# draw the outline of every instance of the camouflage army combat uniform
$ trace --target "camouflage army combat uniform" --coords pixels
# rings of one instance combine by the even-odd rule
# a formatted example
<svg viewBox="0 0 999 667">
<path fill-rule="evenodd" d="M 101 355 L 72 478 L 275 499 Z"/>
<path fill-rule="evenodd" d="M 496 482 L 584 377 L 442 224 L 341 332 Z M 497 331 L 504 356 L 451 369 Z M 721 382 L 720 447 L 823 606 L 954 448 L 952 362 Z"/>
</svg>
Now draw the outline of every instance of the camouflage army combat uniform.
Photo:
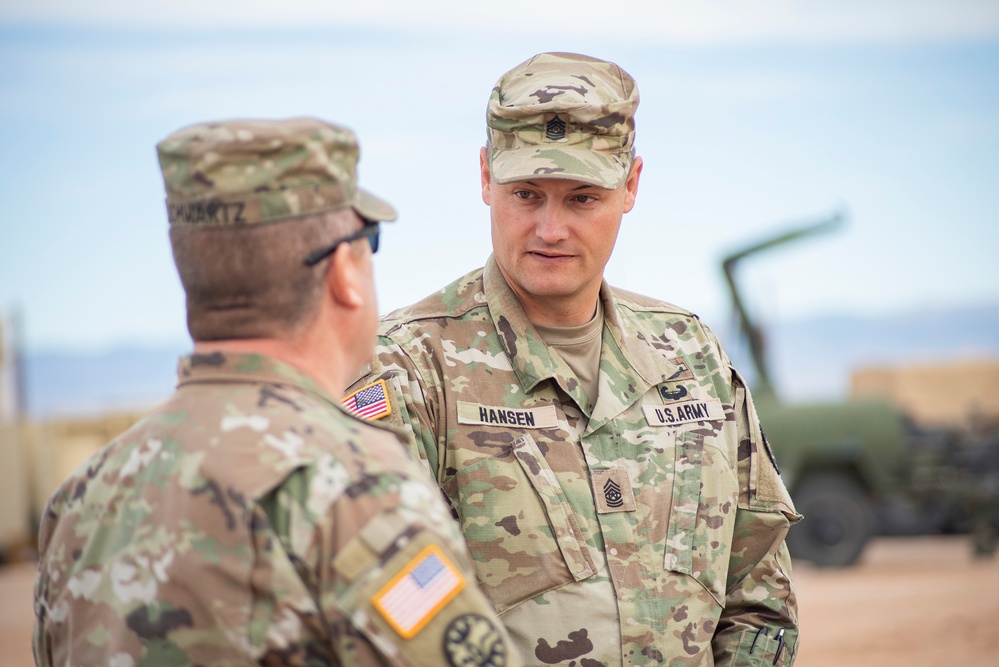
<svg viewBox="0 0 999 667">
<path fill-rule="evenodd" d="M 35 654 L 38 665 L 130 667 L 134 665 L 463 665 L 469 653 L 483 657 L 479 665 L 520 664 L 486 601 L 473 585 L 466 550 L 436 490 L 388 430 L 370 427 L 341 409 L 311 379 L 284 363 L 260 355 L 213 353 L 182 359 L 178 390 L 164 405 L 82 465 L 52 498 L 43 520 L 36 606 Z"/>
<path fill-rule="evenodd" d="M 469 274 L 421 302 L 384 318 L 373 369 L 350 390 L 384 379 L 392 411 L 382 419 L 411 430 L 417 450 L 446 495 L 466 537 L 479 581 L 529 665 L 791 665 L 797 642 L 797 611 L 784 535 L 797 516 L 770 455 L 749 394 L 714 337 L 691 312 L 602 285 L 600 296 L 604 313 L 597 400 L 592 406 L 566 362 L 541 339 L 491 257 L 484 269 Z"/>
</svg>

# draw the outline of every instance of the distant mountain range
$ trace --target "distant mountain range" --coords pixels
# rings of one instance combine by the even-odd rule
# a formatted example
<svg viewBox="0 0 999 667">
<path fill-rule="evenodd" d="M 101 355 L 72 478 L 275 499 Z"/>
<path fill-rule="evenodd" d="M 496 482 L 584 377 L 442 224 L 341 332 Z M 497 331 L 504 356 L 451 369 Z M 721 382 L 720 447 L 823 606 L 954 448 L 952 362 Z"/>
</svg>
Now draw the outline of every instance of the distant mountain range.
<svg viewBox="0 0 999 667">
<path fill-rule="evenodd" d="M 852 370 L 862 367 L 917 363 L 941 363 L 979 359 L 999 359 L 999 304 L 992 306 L 940 310 L 881 317 L 829 316 L 789 322 L 768 327 L 768 347 L 774 380 L 781 397 L 792 401 L 840 398 L 847 394 Z M 27 410 L 31 416 L 41 418 L 70 415 L 88 415 L 124 409 L 143 410 L 166 398 L 173 389 L 178 356 L 188 351 L 185 346 L 129 347 L 98 354 L 76 354 L 55 349 L 27 354 L 24 360 Z M 735 331 L 712 323 L 736 365 L 752 381 L 752 365 Z"/>
</svg>

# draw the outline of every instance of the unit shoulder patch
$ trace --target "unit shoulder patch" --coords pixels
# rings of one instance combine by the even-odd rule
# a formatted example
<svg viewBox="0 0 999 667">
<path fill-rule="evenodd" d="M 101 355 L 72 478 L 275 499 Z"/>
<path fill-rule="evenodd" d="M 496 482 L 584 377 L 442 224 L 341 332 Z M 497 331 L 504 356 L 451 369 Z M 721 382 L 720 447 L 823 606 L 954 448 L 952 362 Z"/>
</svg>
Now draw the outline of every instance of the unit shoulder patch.
<svg viewBox="0 0 999 667">
<path fill-rule="evenodd" d="M 373 421 L 389 415 L 393 411 L 387 392 L 385 380 L 381 379 L 364 386 L 342 399 L 341 404 L 350 413 L 364 420 Z"/>
<path fill-rule="evenodd" d="M 507 663 L 507 648 L 499 631 L 489 619 L 478 614 L 468 613 L 455 618 L 447 628 L 444 638 L 444 651 L 453 667 L 463 667 L 467 665 L 475 665 L 479 667 L 504 667 Z"/>
<path fill-rule="evenodd" d="M 413 637 L 466 586 L 465 578 L 436 545 L 429 545 L 416 556 L 395 576 L 373 596 L 372 603 L 394 630 L 402 637 L 408 639 Z"/>
</svg>

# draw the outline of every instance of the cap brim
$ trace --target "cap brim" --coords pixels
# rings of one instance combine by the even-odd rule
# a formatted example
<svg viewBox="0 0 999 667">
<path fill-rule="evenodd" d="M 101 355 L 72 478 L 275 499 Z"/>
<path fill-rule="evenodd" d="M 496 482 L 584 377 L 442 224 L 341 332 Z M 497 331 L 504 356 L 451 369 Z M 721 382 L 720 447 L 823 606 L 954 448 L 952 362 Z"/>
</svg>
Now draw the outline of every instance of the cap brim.
<svg viewBox="0 0 999 667">
<path fill-rule="evenodd" d="M 499 184 L 538 179 L 561 179 L 578 181 L 608 189 L 617 189 L 625 183 L 632 163 L 632 152 L 610 154 L 592 150 L 568 147 L 530 146 L 516 149 L 493 149 L 490 159 L 491 178 Z"/>
<path fill-rule="evenodd" d="M 376 196 L 362 189 L 358 189 L 356 200 L 353 207 L 358 214 L 367 219 L 382 222 L 388 222 L 395 221 L 398 216 L 396 211 L 392 205 Z"/>
</svg>

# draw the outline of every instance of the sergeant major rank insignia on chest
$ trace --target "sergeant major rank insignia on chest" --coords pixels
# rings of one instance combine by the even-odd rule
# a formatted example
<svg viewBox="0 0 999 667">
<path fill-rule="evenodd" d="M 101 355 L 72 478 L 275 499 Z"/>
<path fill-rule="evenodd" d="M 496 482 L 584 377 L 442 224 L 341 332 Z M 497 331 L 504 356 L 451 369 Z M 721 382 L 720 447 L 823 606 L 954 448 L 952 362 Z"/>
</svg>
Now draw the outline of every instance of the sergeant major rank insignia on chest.
<svg viewBox="0 0 999 667">
<path fill-rule="evenodd" d="M 605 500 L 608 506 L 615 509 L 623 506 L 623 498 L 620 486 L 612 479 L 608 478 L 603 487 L 604 495 Z"/>
<path fill-rule="evenodd" d="M 624 468 L 613 468 L 611 469 L 599 469 L 591 471 L 591 480 L 598 513 L 603 514 L 617 512 L 631 512 L 637 509 L 630 477 Z"/>
</svg>

